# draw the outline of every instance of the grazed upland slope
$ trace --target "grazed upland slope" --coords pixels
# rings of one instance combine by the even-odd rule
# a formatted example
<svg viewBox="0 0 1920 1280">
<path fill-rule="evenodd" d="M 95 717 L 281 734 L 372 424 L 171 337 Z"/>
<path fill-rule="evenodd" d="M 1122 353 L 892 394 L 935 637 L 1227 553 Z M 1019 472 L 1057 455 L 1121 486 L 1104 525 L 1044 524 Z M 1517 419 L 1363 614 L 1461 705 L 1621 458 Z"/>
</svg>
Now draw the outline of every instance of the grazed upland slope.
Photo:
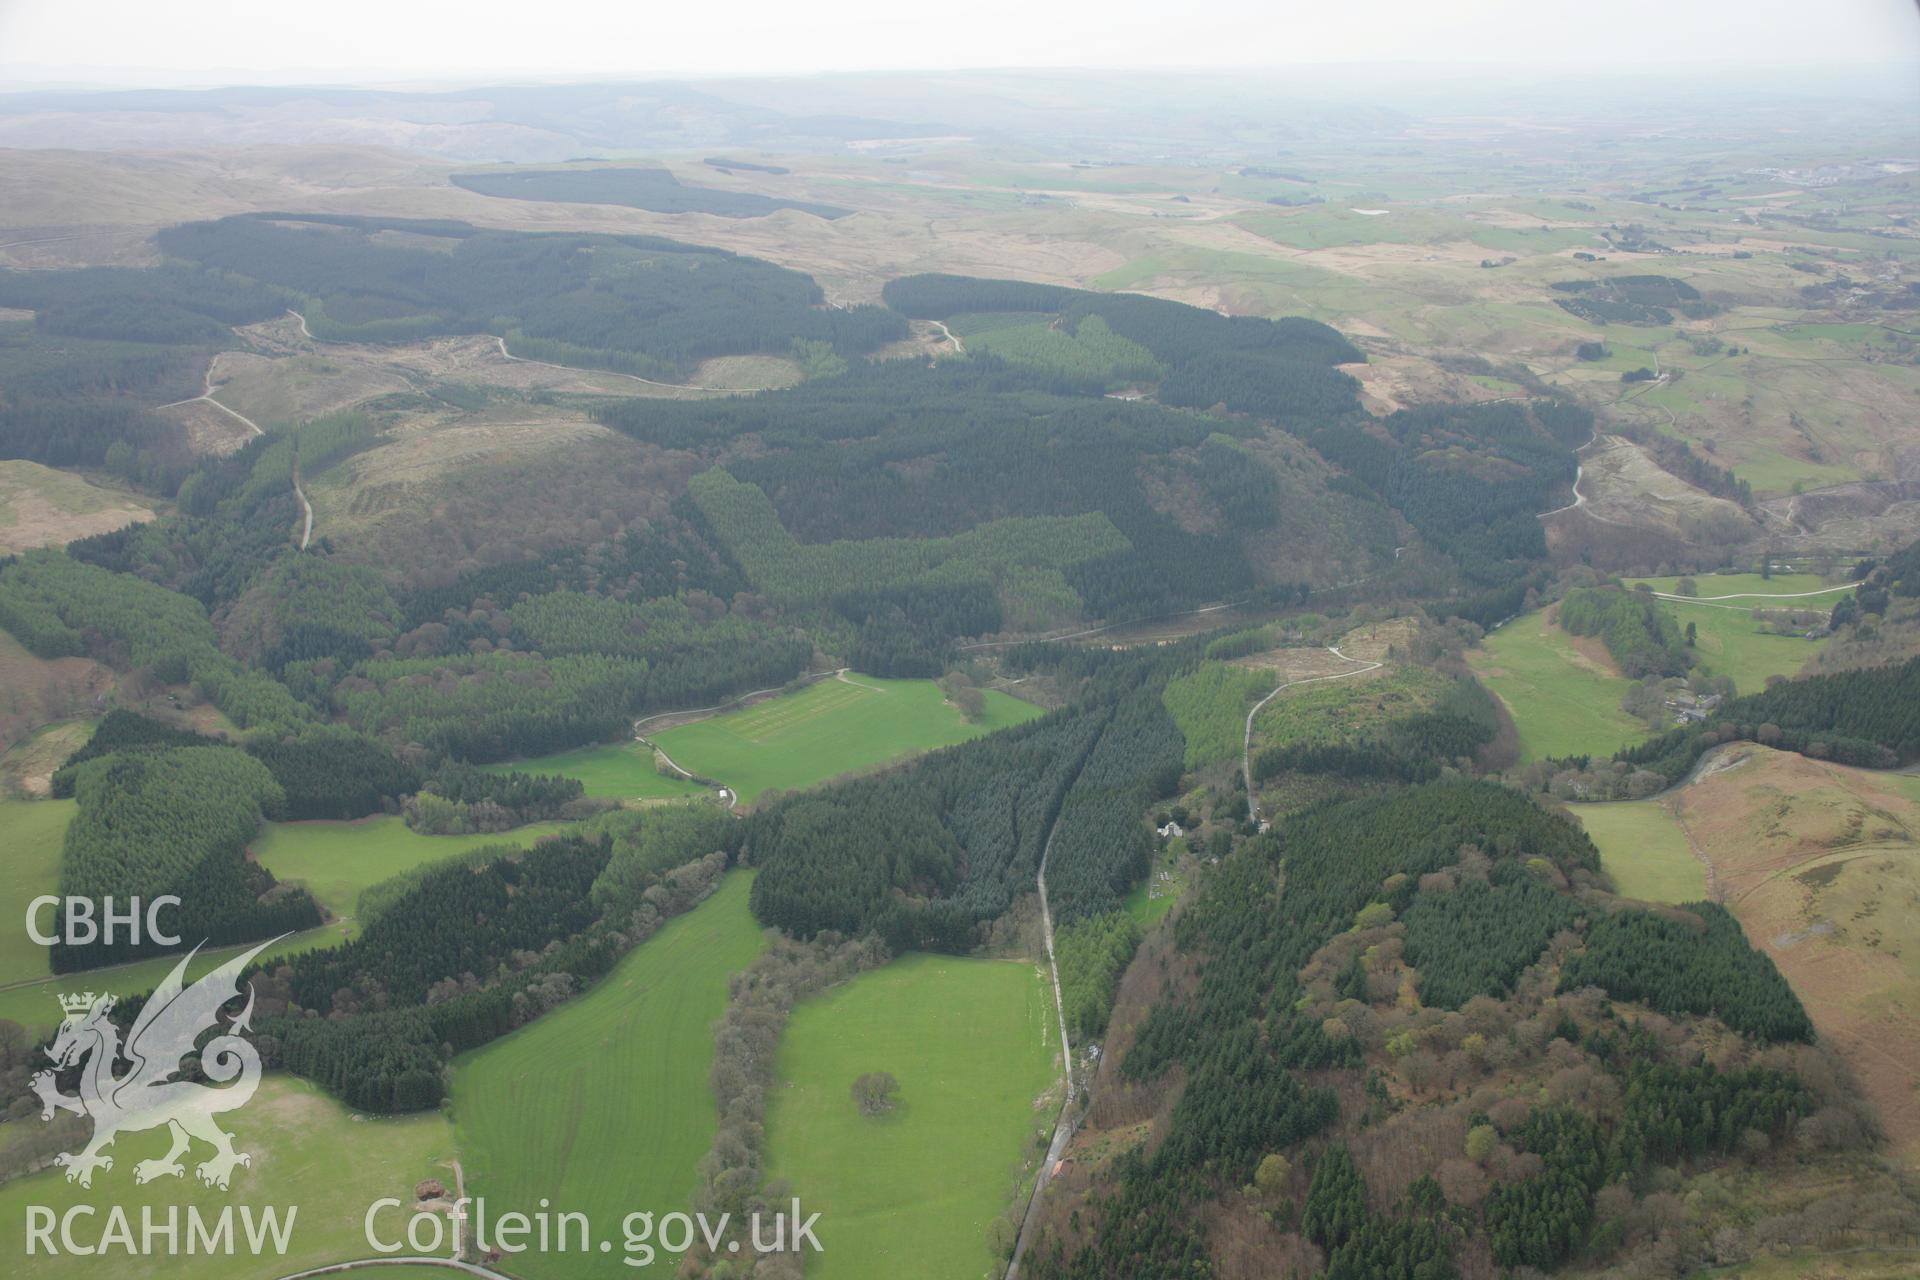
<svg viewBox="0 0 1920 1280">
<path fill-rule="evenodd" d="M 1911 1159 L 1920 1136 L 1906 1055 L 1920 1033 L 1920 1013 L 1908 956 L 1912 948 L 1916 823 L 1920 821 L 1920 783 L 1909 775 L 1872 773 L 1750 745 L 1727 748 L 1698 779 L 1672 796 L 1666 807 L 1707 866 L 1713 887 L 1741 920 L 1748 933 L 1804 994 L 1817 1026 L 1838 1045 L 1875 1104 L 1897 1151 Z"/>
</svg>

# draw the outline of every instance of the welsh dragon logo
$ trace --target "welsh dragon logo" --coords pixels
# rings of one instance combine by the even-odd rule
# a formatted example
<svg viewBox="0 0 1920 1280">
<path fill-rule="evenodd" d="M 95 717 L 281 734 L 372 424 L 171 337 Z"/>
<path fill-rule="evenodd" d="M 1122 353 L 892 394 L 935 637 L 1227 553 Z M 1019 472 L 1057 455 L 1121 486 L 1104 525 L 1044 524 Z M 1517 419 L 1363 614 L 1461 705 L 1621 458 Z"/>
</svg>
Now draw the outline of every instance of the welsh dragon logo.
<svg viewBox="0 0 1920 1280">
<path fill-rule="evenodd" d="M 226 1190 L 235 1166 L 252 1164 L 249 1154 L 235 1150 L 232 1137 L 215 1123 L 214 1116 L 243 1106 L 255 1093 L 262 1070 L 258 1052 L 239 1034 L 247 1030 L 254 1002 L 250 983 L 245 1008 L 199 1050 L 201 1072 L 221 1088 L 175 1078 L 201 1035 L 218 1024 L 222 1007 L 239 996 L 238 975 L 271 941 L 234 957 L 188 987 L 183 978 L 197 948 L 181 960 L 148 999 L 123 1041 L 109 1016 L 117 1000 L 112 995 L 72 994 L 59 997 L 65 1016 L 48 1054 L 56 1067 L 35 1074 L 31 1085 L 42 1101 L 44 1120 L 61 1109 L 93 1119 L 93 1135 L 84 1150 L 57 1155 L 69 1181 L 89 1188 L 95 1169 L 112 1170 L 113 1159 L 103 1152 L 121 1133 L 168 1127 L 172 1146 L 162 1158 L 139 1161 L 133 1170 L 137 1184 L 185 1173 L 181 1161 L 195 1138 L 214 1147 L 213 1156 L 195 1168 L 200 1182 Z M 79 1094 L 59 1092 L 56 1071 L 80 1066 Z M 120 1075 L 114 1071 L 122 1060 L 129 1065 Z"/>
</svg>

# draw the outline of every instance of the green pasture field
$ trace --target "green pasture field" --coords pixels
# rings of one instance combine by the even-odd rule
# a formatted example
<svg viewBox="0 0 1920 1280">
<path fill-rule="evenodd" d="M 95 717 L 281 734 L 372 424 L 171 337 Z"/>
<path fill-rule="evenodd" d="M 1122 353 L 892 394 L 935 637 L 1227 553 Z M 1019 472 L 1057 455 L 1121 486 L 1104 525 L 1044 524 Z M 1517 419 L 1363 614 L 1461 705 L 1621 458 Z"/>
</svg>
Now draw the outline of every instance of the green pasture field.
<svg viewBox="0 0 1920 1280">
<path fill-rule="evenodd" d="M 122 1134 L 112 1147 L 113 1168 L 96 1172 L 90 1190 L 67 1181 L 56 1167 L 0 1185 L 0 1218 L 22 1243 L 8 1263 L 13 1275 L 38 1280 L 88 1280 L 103 1275 L 128 1280 L 250 1280 L 371 1256 L 363 1221 L 373 1201 L 391 1197 L 412 1205 L 416 1183 L 431 1176 L 451 1187 L 452 1130 L 439 1111 L 392 1117 L 356 1116 L 308 1082 L 270 1072 L 251 1101 L 218 1120 L 252 1162 L 235 1170 L 228 1191 L 201 1185 L 192 1168 L 212 1151 L 200 1142 L 183 1159 L 184 1175 L 135 1184 L 134 1164 L 164 1155 L 169 1145 L 165 1128 Z M 27 1256 L 21 1232 L 30 1206 L 44 1206 L 58 1215 L 80 1204 L 97 1206 L 95 1216 L 75 1218 L 80 1241 L 100 1239 L 109 1206 L 124 1210 L 138 1242 L 142 1207 L 153 1207 L 161 1224 L 170 1205 L 180 1208 L 180 1253 L 137 1256 L 117 1248 L 100 1256 Z M 247 1249 L 240 1211 L 241 1207 L 296 1209 L 286 1253 L 255 1256 Z M 232 1254 L 185 1253 L 188 1205 L 210 1223 L 231 1205 L 236 1246 Z M 404 1241 L 405 1219 L 397 1209 L 375 1219 L 383 1239 Z M 441 1253 L 451 1252 L 451 1229 Z"/>
<path fill-rule="evenodd" d="M 1824 609 L 1846 592 L 1837 586 L 1832 588 L 1817 575 L 1808 573 L 1775 573 L 1770 579 L 1754 572 L 1731 574 L 1705 573 L 1692 575 L 1696 586 L 1696 598 L 1750 607 L 1773 604 L 1790 605 L 1793 601 L 1772 601 L 1764 597 L 1820 591 L 1827 595 L 1804 597 L 1804 603 Z M 1628 586 L 1646 585 L 1656 592 L 1674 594 L 1680 578 L 1676 576 L 1624 579 Z"/>
<path fill-rule="evenodd" d="M 1567 634 L 1547 621 L 1546 610 L 1519 617 L 1486 636 L 1479 647 L 1468 651 L 1469 662 L 1479 679 L 1505 703 L 1520 737 L 1522 762 L 1584 754 L 1602 758 L 1646 736 L 1645 723 L 1619 709 L 1619 701 L 1630 683 L 1622 676 L 1599 672 L 1576 653 Z"/>
<path fill-rule="evenodd" d="M 1694 856 L 1678 823 L 1662 802 L 1647 800 L 1569 805 L 1600 852 L 1603 866 L 1623 895 L 1647 901 L 1673 904 L 1704 901 L 1708 894 L 1705 868 Z"/>
<path fill-rule="evenodd" d="M 1757 494 L 1775 494 L 1790 492 L 1795 484 L 1811 488 L 1854 481 L 1862 478 L 1860 472 L 1850 467 L 1816 463 L 1783 454 L 1774 450 L 1762 450 L 1735 464 L 1732 469 L 1737 477 L 1748 482 Z"/>
<path fill-rule="evenodd" d="M 1043 1154 L 1057 1102 L 1058 1048 L 1053 996 L 1039 968 L 1029 963 L 912 954 L 798 1006 L 781 1041 L 768 1119 L 770 1171 L 795 1186 L 808 1213 L 819 1211 L 822 1253 L 808 1260 L 808 1274 L 818 1280 L 977 1280 L 1004 1267 L 1002 1218 L 1022 1185 L 1027 1163 Z M 896 1108 L 880 1116 L 863 1115 L 849 1093 L 858 1075 L 889 1071 L 899 1084 Z"/>
<path fill-rule="evenodd" d="M 154 989 L 179 961 L 178 953 L 118 965 L 57 976 L 11 981 L 0 984 L 0 1021 L 14 1021 L 34 1032 L 51 1030 L 61 1019 L 56 996 L 79 989 L 128 996 L 148 993 Z M 261 953 L 262 962 L 346 941 L 354 932 L 351 922 L 337 921 L 286 936 Z M 249 949 L 253 943 L 200 950 L 189 967 L 187 981 L 193 981 L 231 957 Z"/>
<path fill-rule="evenodd" d="M 801 789 L 846 773 L 956 743 L 1035 718 L 1042 709 L 996 691 L 984 691 L 985 711 L 980 722 L 969 724 L 930 680 L 886 680 L 847 675 L 817 682 L 799 691 L 659 733 L 652 740 L 682 768 L 733 787 L 742 802 L 750 802 L 767 789 Z"/>
<path fill-rule="evenodd" d="M 1823 585 L 1814 574 L 1779 574 L 1769 581 L 1756 575 L 1704 575 L 1695 577 L 1699 597 L 1734 596 L 1729 600 L 1661 601 L 1683 628 L 1690 622 L 1696 626 L 1698 659 L 1704 673 L 1731 676 L 1739 693 L 1761 692 L 1769 676 L 1794 674 L 1827 643 L 1825 636 L 1812 641 L 1797 635 L 1777 635 L 1762 630 L 1750 617 L 1754 608 L 1828 610 L 1847 593 L 1837 588 L 1819 595 L 1769 600 L 1766 593 L 1787 594 L 1823 589 Z M 1645 579 L 1655 590 L 1670 592 L 1677 578 Z"/>
<path fill-rule="evenodd" d="M 540 837 L 566 829 L 567 823 L 542 823 L 490 835 L 421 836 L 408 829 L 397 815 L 352 822 L 267 823 L 250 846 L 252 854 L 281 880 L 302 882 L 335 917 L 325 925 L 285 937 L 262 955 L 269 959 L 344 941 L 356 932 L 352 917 L 361 890 L 400 872 L 487 845 L 529 846 Z M 0 951 L 0 1018 L 31 1027 L 49 1027 L 59 1021 L 56 994 L 81 987 L 131 996 L 149 991 L 172 969 L 179 956 L 158 957 L 81 973 L 48 978 L 45 953 L 20 932 L 21 944 Z M 63 830 L 72 812 L 72 801 L 0 801 L 0 828 L 35 833 L 20 846 L 34 856 L 9 863 L 4 885 L 5 908 L 18 921 L 29 898 L 53 889 Z M 190 966 L 190 977 L 196 977 L 247 946 L 209 948 Z"/>
<path fill-rule="evenodd" d="M 500 773 L 511 771 L 545 775 L 556 774 L 581 780 L 588 798 L 631 800 L 673 799 L 704 794 L 707 789 L 679 777 L 663 775 L 655 769 L 652 749 L 640 743 L 628 741 L 580 748 L 562 752 L 483 767 L 487 772 Z"/>
<path fill-rule="evenodd" d="M 766 942 L 748 907 L 751 874 L 735 872 L 705 903 L 670 921 L 585 994 L 503 1039 L 455 1059 L 452 1082 L 454 1127 L 471 1194 L 485 1194 L 490 1217 L 514 1209 L 533 1213 L 544 1197 L 557 1207 L 585 1212 L 598 1234 L 616 1233 L 628 1212 L 684 1212 L 719 1121 L 709 1080 L 714 1048 L 713 1026 L 725 1010 L 729 977 L 752 962 Z M 600 1255 L 529 1253 L 513 1270 L 534 1278 L 609 1275 Z"/>
<path fill-rule="evenodd" d="M 557 822 L 531 824 L 500 833 L 448 836 L 421 835 L 408 828 L 400 816 L 386 815 L 349 822 L 317 821 L 266 824 L 248 847 L 255 859 L 283 882 L 302 883 L 337 920 L 352 920 L 361 890 L 402 872 L 483 846 L 504 845 L 526 848 L 542 837 L 565 830 L 568 824 Z"/>
<path fill-rule="evenodd" d="M 28 904 L 33 898 L 55 893 L 66 828 L 77 810 L 74 800 L 7 800 L 0 800 L 0 912 L 4 912 L 4 923 L 0 923 L 0 983 L 43 977 L 49 973 L 47 950 L 30 939 L 23 925 Z M 42 928 L 51 926 L 51 912 L 42 917 Z"/>
<path fill-rule="evenodd" d="M 1683 628 L 1691 622 L 1697 630 L 1696 651 L 1703 672 L 1731 677 L 1739 694 L 1762 692 L 1769 676 L 1791 676 L 1826 645 L 1826 636 L 1811 640 L 1799 635 L 1779 635 L 1762 631 L 1745 609 L 1735 610 L 1710 605 L 1664 602 Z"/>
<path fill-rule="evenodd" d="M 1864 323 L 1826 323 L 1814 322 L 1782 326 L 1776 330 L 1782 337 L 1795 342 L 1827 342 L 1853 353 L 1851 348 L 1865 344 L 1876 338 L 1884 339 L 1888 334 L 1881 325 Z"/>
</svg>

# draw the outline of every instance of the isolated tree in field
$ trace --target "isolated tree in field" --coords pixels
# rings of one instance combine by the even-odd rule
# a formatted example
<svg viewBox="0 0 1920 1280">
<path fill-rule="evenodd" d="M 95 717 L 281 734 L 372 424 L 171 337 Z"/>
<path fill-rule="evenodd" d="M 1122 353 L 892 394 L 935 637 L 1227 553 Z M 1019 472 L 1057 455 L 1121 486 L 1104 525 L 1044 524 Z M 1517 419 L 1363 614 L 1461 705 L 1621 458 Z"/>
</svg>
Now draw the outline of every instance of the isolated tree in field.
<svg viewBox="0 0 1920 1280">
<path fill-rule="evenodd" d="M 1690 597 L 1697 596 L 1698 592 L 1697 583 L 1693 577 L 1680 577 L 1675 584 L 1675 594 Z"/>
<path fill-rule="evenodd" d="M 853 1082 L 851 1093 L 862 1114 L 872 1116 L 883 1114 L 892 1110 L 895 1105 L 898 1088 L 897 1080 L 891 1073 L 882 1071 L 863 1074 Z"/>
</svg>

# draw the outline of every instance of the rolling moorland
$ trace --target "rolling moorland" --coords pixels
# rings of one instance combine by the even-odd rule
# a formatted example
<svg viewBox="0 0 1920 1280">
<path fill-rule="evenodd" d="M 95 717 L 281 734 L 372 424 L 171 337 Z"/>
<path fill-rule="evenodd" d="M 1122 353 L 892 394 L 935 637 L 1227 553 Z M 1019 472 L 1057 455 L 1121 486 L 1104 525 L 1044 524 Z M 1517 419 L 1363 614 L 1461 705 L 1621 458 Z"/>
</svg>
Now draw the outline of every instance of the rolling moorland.
<svg viewBox="0 0 1920 1280">
<path fill-rule="evenodd" d="M 1908 943 L 1920 717 L 1920 445 L 1912 434 L 1917 194 L 1898 119 L 1870 99 L 1692 101 L 1714 143 L 1643 131 L 1659 110 L 1570 92 L 1543 110 L 1560 134 L 1385 97 L 1339 110 L 1273 101 L 1273 129 L 1221 135 L 1216 88 L 1153 79 L 1106 115 L 1047 117 L 1043 84 L 947 78 L 942 111 L 908 118 L 883 77 L 797 89 L 764 83 L 305 98 L 1 96 L 0 281 L 0 901 L 176 892 L 199 971 L 260 941 L 250 1034 L 267 1067 L 260 1098 L 235 1116 L 247 1200 L 307 1206 L 278 1273 L 365 1256 L 357 1214 L 384 1193 L 442 1215 L 461 1189 L 502 1207 L 733 1214 L 727 1233 L 657 1265 L 688 1277 L 1360 1277 L 1905 1275 L 1920 1255 Z M 163 946 L 0 939 L 0 1197 L 10 1203 L 211 1204 L 193 1178 L 134 1184 L 135 1140 L 83 1190 L 55 1160 L 83 1137 L 31 1089 L 66 990 L 114 993 L 123 1029 L 175 960 Z M 796 1196 L 821 1215 L 822 1255 L 756 1252 L 743 1218 Z M 467 1263 L 510 1278 L 614 1275 L 618 1257 L 468 1250 Z M 413 120 L 478 103 L 492 138 Z M 30 1274 L 85 1276 L 98 1259 L 53 1257 Z M 136 125 L 176 150 L 110 150 Z"/>
</svg>

